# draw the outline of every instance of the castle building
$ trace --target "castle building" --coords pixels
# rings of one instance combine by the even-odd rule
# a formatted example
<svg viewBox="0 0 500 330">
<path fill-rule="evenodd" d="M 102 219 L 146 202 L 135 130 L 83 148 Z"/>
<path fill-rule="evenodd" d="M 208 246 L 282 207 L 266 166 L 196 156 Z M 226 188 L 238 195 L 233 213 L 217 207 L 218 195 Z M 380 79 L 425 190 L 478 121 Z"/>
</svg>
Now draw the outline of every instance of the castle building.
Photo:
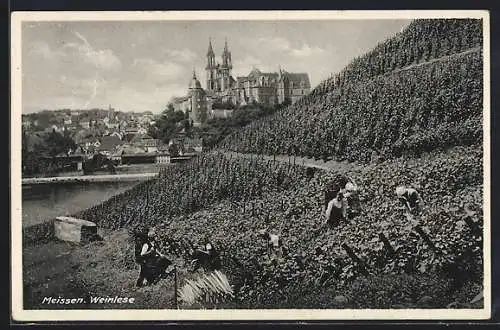
<svg viewBox="0 0 500 330">
<path fill-rule="evenodd" d="M 247 76 L 240 76 L 235 79 L 232 75 L 232 57 L 226 39 L 221 57 L 221 62 L 217 62 L 210 39 L 206 56 L 207 62 L 205 69 L 206 73 L 206 90 L 202 88 L 194 73 L 186 96 L 173 99 L 173 105 L 176 110 L 181 110 L 188 113 L 194 124 L 198 125 L 216 112 L 218 104 L 231 104 L 236 107 L 254 103 L 270 106 L 275 106 L 286 102 L 293 103 L 305 95 L 309 93 L 311 87 L 308 73 L 290 73 L 279 68 L 278 72 L 262 72 L 254 67 Z"/>
<path fill-rule="evenodd" d="M 176 111 L 182 111 L 188 115 L 190 120 L 194 126 L 198 126 L 206 120 L 209 109 L 211 109 L 211 98 L 207 97 L 207 93 L 205 91 L 201 86 L 201 84 L 197 78 L 194 69 L 193 71 L 193 75 L 189 85 L 188 93 L 185 97 L 175 98 L 171 101 Z"/>
</svg>

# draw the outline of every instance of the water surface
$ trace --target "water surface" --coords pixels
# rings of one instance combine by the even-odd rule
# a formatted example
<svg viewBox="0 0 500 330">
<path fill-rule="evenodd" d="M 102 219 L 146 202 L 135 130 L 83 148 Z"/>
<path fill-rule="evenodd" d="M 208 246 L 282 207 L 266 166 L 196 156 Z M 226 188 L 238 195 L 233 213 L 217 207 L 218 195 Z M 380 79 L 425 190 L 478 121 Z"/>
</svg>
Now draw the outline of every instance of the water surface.
<svg viewBox="0 0 500 330">
<path fill-rule="evenodd" d="M 129 189 L 141 181 L 135 182 L 99 182 L 43 184 L 26 185 L 22 187 L 22 223 L 24 227 L 40 223 L 54 218 L 58 216 L 69 215 L 101 203 L 112 197 Z"/>
</svg>

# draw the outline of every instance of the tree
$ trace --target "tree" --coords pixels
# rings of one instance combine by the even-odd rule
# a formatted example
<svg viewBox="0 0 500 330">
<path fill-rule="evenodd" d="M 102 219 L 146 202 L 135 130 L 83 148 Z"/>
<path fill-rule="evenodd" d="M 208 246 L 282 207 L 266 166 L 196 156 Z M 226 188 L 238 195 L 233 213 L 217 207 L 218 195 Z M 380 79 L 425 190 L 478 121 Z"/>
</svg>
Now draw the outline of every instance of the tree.
<svg viewBox="0 0 500 330">
<path fill-rule="evenodd" d="M 168 143 L 186 124 L 180 122 L 186 120 L 186 114 L 182 111 L 176 111 L 170 102 L 162 113 L 162 115 L 159 120 L 155 123 L 154 128 L 149 131 L 154 130 L 156 137 L 162 140 L 163 142 Z"/>
<path fill-rule="evenodd" d="M 76 145 L 69 135 L 69 133 L 64 133 L 64 135 L 60 133 L 53 130 L 47 137 L 44 142 L 45 142 L 46 149 L 45 151 L 51 156 L 55 156 L 61 153 L 67 153 L 71 148 L 72 150 L 76 149 Z"/>
<path fill-rule="evenodd" d="M 168 151 L 170 155 L 170 156 L 174 157 L 179 156 L 180 150 L 179 145 L 178 147 L 177 143 L 173 143 L 169 146 Z"/>
<path fill-rule="evenodd" d="M 175 111 L 174 107 L 172 103 L 169 103 L 167 106 L 166 110 L 168 114 L 175 112 Z"/>
</svg>

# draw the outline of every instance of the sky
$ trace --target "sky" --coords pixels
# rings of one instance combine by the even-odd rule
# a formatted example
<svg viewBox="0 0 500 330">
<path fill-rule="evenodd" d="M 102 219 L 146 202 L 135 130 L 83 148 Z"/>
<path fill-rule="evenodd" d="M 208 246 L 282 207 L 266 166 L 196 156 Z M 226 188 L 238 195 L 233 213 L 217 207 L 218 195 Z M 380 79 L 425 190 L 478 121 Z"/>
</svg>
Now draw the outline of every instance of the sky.
<svg viewBox="0 0 500 330">
<path fill-rule="evenodd" d="M 308 72 L 313 87 L 347 65 L 354 57 L 362 55 L 409 24 L 409 20 L 384 20 L 258 21 L 179 21 L 37 22 L 24 22 L 22 28 L 22 91 L 23 113 L 35 112 L 44 109 L 77 109 L 106 108 L 110 105 L 120 111 L 149 111 L 160 113 L 172 97 L 185 95 L 194 70 L 203 87 L 206 86 L 205 64 L 209 38 L 211 37 L 216 59 L 219 63 L 226 37 L 232 56 L 234 77 L 246 75 L 255 67 L 264 72 L 276 72 L 279 67 L 290 72 Z"/>
</svg>

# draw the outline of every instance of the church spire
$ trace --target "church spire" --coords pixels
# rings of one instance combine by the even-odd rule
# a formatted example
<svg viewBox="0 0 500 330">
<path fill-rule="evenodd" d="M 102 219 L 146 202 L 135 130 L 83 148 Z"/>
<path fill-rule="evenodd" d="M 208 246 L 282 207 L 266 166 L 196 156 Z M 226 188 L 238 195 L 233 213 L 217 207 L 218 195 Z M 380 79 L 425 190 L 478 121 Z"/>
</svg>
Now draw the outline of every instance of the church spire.
<svg viewBox="0 0 500 330">
<path fill-rule="evenodd" d="M 194 66 L 193 69 L 193 74 L 192 79 L 197 79 L 196 75 L 196 71 Z"/>
<path fill-rule="evenodd" d="M 223 67 L 231 69 L 232 67 L 231 54 L 228 49 L 227 37 L 225 38 L 225 42 L 224 49 L 222 55 L 222 63 Z"/>
<path fill-rule="evenodd" d="M 211 41 L 211 37 L 209 37 L 209 44 L 207 54 L 207 56 L 214 55 L 214 53 Z"/>
</svg>

